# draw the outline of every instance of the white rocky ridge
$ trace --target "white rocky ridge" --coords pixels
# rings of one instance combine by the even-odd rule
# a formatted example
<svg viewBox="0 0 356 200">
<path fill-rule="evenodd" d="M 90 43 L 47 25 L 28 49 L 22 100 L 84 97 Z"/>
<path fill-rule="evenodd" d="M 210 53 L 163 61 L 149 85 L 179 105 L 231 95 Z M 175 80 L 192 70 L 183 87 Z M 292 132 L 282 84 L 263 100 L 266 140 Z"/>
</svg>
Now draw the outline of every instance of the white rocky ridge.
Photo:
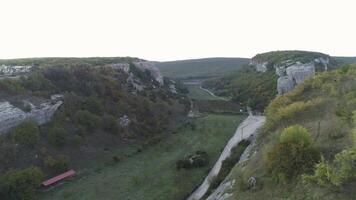
<svg viewBox="0 0 356 200">
<path fill-rule="evenodd" d="M 277 87 L 278 95 L 281 95 L 285 93 L 290 91 L 298 85 L 300 84 L 306 79 L 315 75 L 316 68 L 315 65 L 317 64 L 323 66 L 323 70 L 327 70 L 330 62 L 328 57 L 320 57 L 314 59 L 307 63 L 303 63 L 298 61 L 288 60 L 282 62 L 277 65 L 274 65 L 276 75 L 279 76 L 277 83 Z M 267 72 L 268 61 L 262 61 L 255 59 L 250 60 L 250 65 L 254 65 L 257 71 L 262 72 Z"/>
<path fill-rule="evenodd" d="M 0 68 L 0 75 L 5 76 L 10 76 L 15 75 L 21 73 L 26 73 L 30 71 L 32 67 L 33 66 L 19 66 L 1 65 Z"/>
<path fill-rule="evenodd" d="M 47 123 L 51 118 L 57 109 L 61 106 L 63 102 L 61 100 L 57 100 L 62 96 L 56 95 L 57 96 L 52 96 L 51 101 L 47 101 L 36 106 L 29 102 L 25 102 L 31 107 L 31 111 L 26 112 L 8 102 L 9 101 L 0 102 L 0 132 L 3 133 L 16 126 L 26 121 L 32 120 L 36 122 L 37 124 L 41 125 Z"/>
</svg>

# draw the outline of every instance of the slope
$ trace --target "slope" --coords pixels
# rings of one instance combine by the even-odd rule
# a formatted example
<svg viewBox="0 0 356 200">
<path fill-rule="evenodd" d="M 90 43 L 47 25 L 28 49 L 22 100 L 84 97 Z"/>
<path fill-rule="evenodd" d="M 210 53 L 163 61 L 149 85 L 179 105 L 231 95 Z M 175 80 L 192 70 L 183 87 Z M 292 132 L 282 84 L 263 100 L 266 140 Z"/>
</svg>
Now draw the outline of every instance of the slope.
<svg viewBox="0 0 356 200">
<path fill-rule="evenodd" d="M 199 78 L 214 77 L 224 75 L 237 70 L 243 65 L 248 64 L 249 60 L 248 58 L 202 58 L 204 59 L 181 60 L 177 61 L 161 62 L 157 62 L 157 66 L 165 76 L 173 78 L 185 79 L 192 78 Z"/>
</svg>

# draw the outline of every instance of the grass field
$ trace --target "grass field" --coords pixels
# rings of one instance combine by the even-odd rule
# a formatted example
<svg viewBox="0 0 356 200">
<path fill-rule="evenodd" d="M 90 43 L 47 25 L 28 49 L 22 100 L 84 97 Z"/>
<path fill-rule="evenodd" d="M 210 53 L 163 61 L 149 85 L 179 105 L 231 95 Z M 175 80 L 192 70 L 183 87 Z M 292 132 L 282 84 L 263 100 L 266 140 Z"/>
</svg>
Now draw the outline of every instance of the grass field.
<svg viewBox="0 0 356 200">
<path fill-rule="evenodd" d="M 188 91 L 189 89 L 188 97 L 192 99 L 199 100 L 221 100 L 226 101 L 227 99 L 223 97 L 220 97 L 214 96 L 210 94 L 206 91 L 202 90 L 200 87 L 200 85 L 187 85 Z"/>
<path fill-rule="evenodd" d="M 105 166 L 101 163 L 97 163 L 92 166 L 84 174 L 79 171 L 79 175 L 71 180 L 53 189 L 42 194 L 41 199 L 62 200 L 62 199 L 75 200 L 90 200 L 94 199 L 107 200 L 111 199 L 130 200 L 178 200 L 182 199 L 192 191 L 203 179 L 215 162 L 226 143 L 234 133 L 237 126 L 246 116 L 220 115 L 209 115 L 195 120 L 196 127 L 193 131 L 191 126 L 181 126 L 176 134 L 168 135 L 159 143 L 137 154 L 137 147 L 132 146 L 128 149 L 120 148 L 111 155 L 128 154 L 133 155 L 124 159 L 112 166 Z M 188 170 L 177 170 L 175 166 L 175 161 L 198 150 L 202 150 L 207 152 L 210 158 L 209 166 Z"/>
</svg>

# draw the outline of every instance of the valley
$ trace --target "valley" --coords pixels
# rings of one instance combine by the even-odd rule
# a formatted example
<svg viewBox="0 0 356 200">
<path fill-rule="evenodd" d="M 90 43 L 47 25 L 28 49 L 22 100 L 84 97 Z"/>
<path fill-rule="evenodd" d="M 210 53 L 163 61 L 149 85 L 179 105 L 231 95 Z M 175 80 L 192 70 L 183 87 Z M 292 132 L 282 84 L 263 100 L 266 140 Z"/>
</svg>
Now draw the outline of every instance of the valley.
<svg viewBox="0 0 356 200">
<path fill-rule="evenodd" d="M 46 58 L 7 60 L 0 61 L 6 72 L 0 80 L 1 117 L 0 154 L 3 163 L 0 167 L 0 194 L 6 199 L 70 199 L 76 200 L 99 199 L 171 200 L 226 199 L 258 199 L 267 196 L 271 199 L 289 196 L 293 199 L 310 198 L 309 194 L 320 197 L 330 192 L 330 185 L 337 185 L 341 194 L 333 193 L 330 198 L 352 199 L 353 193 L 349 188 L 354 184 L 352 163 L 354 148 L 353 138 L 355 105 L 354 101 L 355 67 L 344 63 L 352 62 L 353 58 L 335 57 L 315 52 L 293 51 L 276 51 L 256 55 L 247 66 L 246 60 L 213 58 L 160 63 L 133 58 Z M 75 176 L 51 186 L 40 186 L 43 181 L 69 170 L 75 170 Z M 317 167 L 324 164 L 333 169 L 333 177 L 321 178 Z M 12 70 L 12 66 L 26 66 L 26 71 Z M 297 145 L 292 148 L 286 148 L 281 145 Z M 275 155 L 286 156 L 277 161 Z M 281 135 L 296 134 L 282 139 Z M 300 136 L 304 139 L 304 143 L 298 143 Z M 349 170 L 345 176 L 342 170 Z M 340 153 L 344 156 L 340 162 Z"/>
</svg>

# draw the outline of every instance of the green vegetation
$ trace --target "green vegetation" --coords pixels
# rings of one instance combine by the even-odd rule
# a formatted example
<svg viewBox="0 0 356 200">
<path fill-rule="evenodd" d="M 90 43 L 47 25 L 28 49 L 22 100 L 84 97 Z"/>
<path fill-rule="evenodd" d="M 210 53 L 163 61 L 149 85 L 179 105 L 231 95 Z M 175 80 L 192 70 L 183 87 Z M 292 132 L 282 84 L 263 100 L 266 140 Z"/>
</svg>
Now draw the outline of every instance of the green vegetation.
<svg viewBox="0 0 356 200">
<path fill-rule="evenodd" d="M 247 140 L 243 140 L 239 142 L 239 144 L 234 147 L 231 151 L 231 155 L 222 162 L 222 164 L 221 168 L 219 172 L 213 179 L 211 182 L 209 189 L 205 195 L 206 197 L 220 185 L 224 180 L 231 170 L 239 161 L 241 156 L 250 143 L 251 142 Z"/>
<path fill-rule="evenodd" d="M 215 100 L 224 101 L 228 100 L 226 98 L 222 97 L 215 96 L 206 91 L 202 89 L 200 85 L 187 85 L 187 86 L 189 93 L 187 94 L 189 98 L 196 100 Z"/>
<path fill-rule="evenodd" d="M 356 160 L 356 129 L 353 129 L 351 137 L 353 137 L 353 147 L 344 150 L 339 153 L 337 153 L 332 161 L 326 161 L 323 157 L 321 162 L 316 165 L 315 168 L 314 174 L 310 175 L 304 175 L 303 180 L 307 183 L 315 183 L 320 186 L 329 187 L 335 186 L 342 187 L 356 181 L 356 164 L 355 166 Z M 356 110 L 353 113 L 353 122 L 356 126 Z"/>
<path fill-rule="evenodd" d="M 203 167 L 207 165 L 209 161 L 209 158 L 207 152 L 203 151 L 196 151 L 195 153 L 187 156 L 182 159 L 178 160 L 176 163 L 176 168 L 179 170 L 183 168 L 184 169 L 189 169 L 199 167 Z"/>
<path fill-rule="evenodd" d="M 25 122 L 18 126 L 12 129 L 9 134 L 11 138 L 14 142 L 26 145 L 32 146 L 39 142 L 38 141 L 40 136 L 40 132 L 38 126 L 35 122 L 31 121 L 27 122 Z"/>
<path fill-rule="evenodd" d="M 210 167 L 214 164 L 225 144 L 234 133 L 237 125 L 243 120 L 244 116 L 209 115 L 202 118 L 196 119 L 194 128 L 190 122 L 178 128 L 175 134 L 166 135 L 163 139 L 156 138 L 157 145 L 150 145 L 150 148 L 142 149 L 142 145 L 136 146 L 132 145 L 119 148 L 104 157 L 108 160 L 91 164 L 92 169 L 88 171 L 79 171 L 78 177 L 67 183 L 49 192 L 43 194 L 43 199 L 49 199 L 53 200 L 60 199 L 73 199 L 77 200 L 86 199 L 153 199 L 171 200 L 182 199 L 187 195 L 202 181 Z M 176 161 L 197 151 L 205 151 L 209 156 L 210 161 L 208 165 L 203 167 L 197 168 L 176 170 Z M 115 157 L 116 162 L 112 163 Z"/>
<path fill-rule="evenodd" d="M 44 159 L 43 163 L 45 167 L 49 169 L 53 174 L 57 174 L 65 172 L 67 169 L 68 171 L 69 163 L 69 157 L 64 155 L 60 155 L 55 158 L 51 157 L 53 156 L 48 156 L 45 158 Z"/>
<path fill-rule="evenodd" d="M 253 67 L 249 66 L 245 66 L 244 68 L 234 73 L 224 77 L 207 81 L 203 83 L 204 87 L 211 89 L 216 92 L 216 95 L 221 96 L 231 96 L 233 101 L 242 105 L 243 107 L 248 106 L 254 109 L 259 110 L 263 110 L 275 97 L 277 93 L 276 88 L 277 82 L 277 78 L 274 72 L 269 72 L 263 73 L 255 71 Z"/>
<path fill-rule="evenodd" d="M 356 108 L 356 65 L 346 65 L 337 70 L 321 73 L 311 79 L 307 80 L 292 91 L 277 98 L 270 103 L 265 112 L 267 119 L 265 126 L 260 131 L 257 142 L 257 151 L 245 165 L 236 165 L 231 172 L 226 180 L 241 179 L 233 188 L 234 194 L 233 198 L 248 199 L 353 199 L 356 195 L 354 188 L 355 183 L 355 167 L 354 134 L 355 130 L 354 115 Z M 251 189 L 246 187 L 249 177 L 256 177 L 258 187 Z"/>
<path fill-rule="evenodd" d="M 268 62 L 267 68 L 272 71 L 274 64 L 279 64 L 284 61 L 294 61 L 294 62 L 298 61 L 303 63 L 307 63 L 314 60 L 314 59 L 322 57 L 323 58 L 329 58 L 330 61 L 332 65 L 336 65 L 336 61 L 328 55 L 321 53 L 317 52 L 301 51 L 272 51 L 266 53 L 258 54 L 251 59 L 255 60 L 267 62 Z"/>
<path fill-rule="evenodd" d="M 291 126 L 285 129 L 281 134 L 278 143 L 274 145 L 272 149 L 267 153 L 266 166 L 268 170 L 272 173 L 275 178 L 280 179 L 279 181 L 283 181 L 286 179 L 290 179 L 294 178 L 302 173 L 310 171 L 318 161 L 320 157 L 319 153 L 316 149 L 312 147 L 312 143 L 310 135 L 307 130 L 303 127 L 297 125 L 295 126 Z"/>
<path fill-rule="evenodd" d="M 157 66 L 163 74 L 165 76 L 178 79 L 198 78 L 207 77 L 215 77 L 225 75 L 235 71 L 239 69 L 243 65 L 248 63 L 250 59 L 244 58 L 203 58 L 205 59 L 183 60 L 179 61 L 161 62 L 157 62 Z"/>
<path fill-rule="evenodd" d="M 131 62 L 139 60 L 135 58 L 46 58 L 38 59 L 0 60 L 0 64 L 27 65 L 35 66 L 32 71 L 24 76 L 0 80 L 0 98 L 8 101 L 27 112 L 31 110 L 22 101 L 29 101 L 36 105 L 49 101 L 51 95 L 62 94 L 63 103 L 52 117 L 50 122 L 39 127 L 35 122 L 26 122 L 14 128 L 7 133 L 0 136 L 0 158 L 2 163 L 0 167 L 0 185 L 4 185 L 6 178 L 1 177 L 12 169 L 23 169 L 30 166 L 40 167 L 43 171 L 44 177 L 49 178 L 69 169 L 83 170 L 94 163 L 98 166 L 103 162 L 105 167 L 115 162 L 119 162 L 122 157 L 117 155 L 120 150 L 143 144 L 138 151 L 143 152 L 154 146 L 184 120 L 189 108 L 189 100 L 178 90 L 179 94 L 173 94 L 166 85 L 161 87 L 149 73 L 137 69 Z M 129 74 L 119 69 L 105 65 L 122 62 L 129 63 L 130 71 L 136 82 L 145 86 L 143 91 L 136 90 L 131 82 L 127 81 Z M 9 199 L 15 199 L 9 190 L 4 190 L 5 195 L 10 195 Z M 30 182 L 24 184 L 23 188 L 32 185 Z M 31 194 L 37 191 L 30 189 Z M 110 154 L 110 158 L 105 157 Z"/>
<path fill-rule="evenodd" d="M 11 170 L 5 174 L 3 182 L 2 189 L 3 194 L 1 195 L 2 199 L 4 198 L 14 200 L 32 200 L 37 199 L 37 190 L 41 183 L 43 179 L 43 173 L 39 168 L 35 167 L 30 167 L 23 170 Z"/>
</svg>

